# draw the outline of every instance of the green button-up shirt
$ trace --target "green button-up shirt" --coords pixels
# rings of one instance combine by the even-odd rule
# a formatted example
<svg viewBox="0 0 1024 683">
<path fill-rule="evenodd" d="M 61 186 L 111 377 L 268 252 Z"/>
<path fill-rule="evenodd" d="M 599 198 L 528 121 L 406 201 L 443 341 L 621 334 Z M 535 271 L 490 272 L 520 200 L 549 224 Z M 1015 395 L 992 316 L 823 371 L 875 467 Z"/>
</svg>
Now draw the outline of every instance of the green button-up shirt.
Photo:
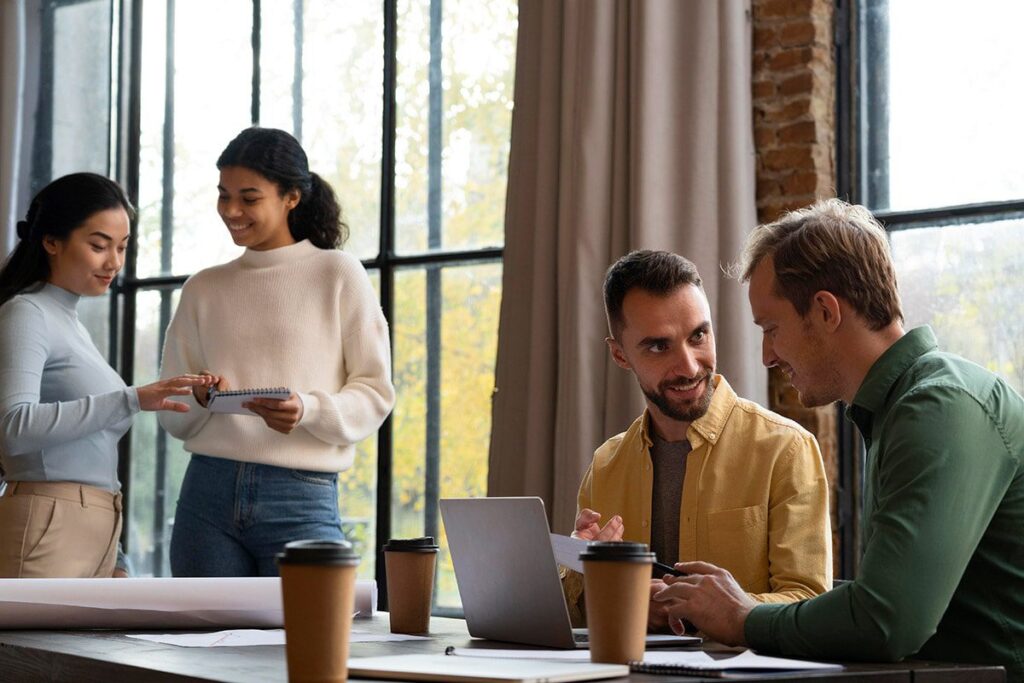
<svg viewBox="0 0 1024 683">
<path fill-rule="evenodd" d="M 846 414 L 857 426 L 867 445 L 861 563 L 856 580 L 809 600 L 794 604 L 756 606 L 745 622 L 745 637 L 752 648 L 795 656 L 843 660 L 895 660 L 913 655 L 925 659 L 1000 664 L 1006 666 L 1009 680 L 1024 680 L 1024 399 L 992 373 L 957 356 L 939 351 L 932 331 L 926 327 L 913 329 L 885 352 L 871 368 Z"/>
</svg>

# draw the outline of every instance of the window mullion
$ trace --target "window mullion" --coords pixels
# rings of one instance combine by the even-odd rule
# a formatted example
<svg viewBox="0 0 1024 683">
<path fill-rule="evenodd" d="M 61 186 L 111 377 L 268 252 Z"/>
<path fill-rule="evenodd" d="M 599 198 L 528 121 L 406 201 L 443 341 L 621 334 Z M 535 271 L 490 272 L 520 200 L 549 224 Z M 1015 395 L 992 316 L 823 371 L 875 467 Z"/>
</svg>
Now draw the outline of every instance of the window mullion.
<svg viewBox="0 0 1024 683">
<path fill-rule="evenodd" d="M 864 0 L 862 12 L 861 48 L 860 75 L 862 92 L 871 93 L 870 97 L 861 98 L 860 120 L 862 125 L 858 126 L 863 148 L 860 166 L 864 175 L 861 186 L 863 194 L 858 200 L 872 207 L 883 207 L 888 210 L 890 203 L 889 122 L 889 0 Z"/>
<path fill-rule="evenodd" d="M 394 284 L 395 270 L 391 260 L 394 254 L 396 139 L 397 39 L 397 0 L 384 0 L 383 72 L 382 157 L 379 253 L 381 306 L 388 324 L 393 366 L 394 332 Z M 376 524 L 376 559 L 375 570 L 382 610 L 387 608 L 387 590 L 385 566 L 381 541 L 390 538 L 392 525 L 391 506 L 393 455 L 393 416 L 388 415 L 378 433 Z"/>
<path fill-rule="evenodd" d="M 142 22 L 143 0 L 130 0 L 130 13 L 122 13 L 122 17 L 127 16 L 126 20 L 130 37 L 127 97 L 127 119 L 123 142 L 126 152 L 124 156 L 124 179 L 128 196 L 135 206 L 139 205 L 140 181 L 142 36 Z M 120 300 L 121 315 L 119 319 L 121 341 L 119 371 L 125 382 L 130 385 L 134 383 L 134 363 L 136 300 L 137 291 L 134 284 L 137 271 L 138 243 L 139 232 L 137 216 L 132 223 L 132 238 L 129 242 L 123 273 L 113 297 Z M 132 430 L 119 441 L 118 477 L 122 485 L 122 518 L 130 521 L 131 488 Z M 130 550 L 129 528 L 131 524 L 127 521 L 122 525 L 121 540 L 125 553 Z"/>
<path fill-rule="evenodd" d="M 891 212 L 885 211 L 873 212 L 877 219 L 883 223 L 888 231 L 902 230 L 923 227 L 939 227 L 943 225 L 953 225 L 967 223 L 987 222 L 1024 217 L 1024 199 L 1001 202 L 994 202 L 953 206 L 930 209 Z"/>
<path fill-rule="evenodd" d="M 252 29 L 251 34 L 252 56 L 251 97 L 251 125 L 258 125 L 260 120 L 261 74 L 260 60 L 261 56 L 261 0 L 252 0 Z"/>
<path fill-rule="evenodd" d="M 303 137 L 303 83 L 304 75 L 303 71 L 304 37 L 304 0 L 294 0 L 293 9 L 294 45 L 294 62 L 292 84 L 292 106 L 293 130 L 295 138 L 302 143 Z"/>
<path fill-rule="evenodd" d="M 441 372 L 442 266 L 434 265 L 426 268 L 426 413 L 424 534 L 439 537 L 438 503 L 440 494 Z M 443 130 L 442 116 L 443 100 L 442 65 L 442 0 L 430 0 L 430 13 L 428 123 L 428 193 L 427 197 L 428 237 L 428 250 L 435 251 L 442 247 L 442 164 Z"/>
</svg>

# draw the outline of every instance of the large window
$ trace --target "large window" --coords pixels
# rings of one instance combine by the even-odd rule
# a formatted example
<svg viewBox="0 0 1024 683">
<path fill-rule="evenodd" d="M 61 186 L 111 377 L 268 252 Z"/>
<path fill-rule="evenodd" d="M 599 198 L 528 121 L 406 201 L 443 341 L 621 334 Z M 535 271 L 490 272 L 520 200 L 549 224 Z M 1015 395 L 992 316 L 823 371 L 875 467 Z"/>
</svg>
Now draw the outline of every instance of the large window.
<svg viewBox="0 0 1024 683">
<path fill-rule="evenodd" d="M 129 383 L 142 384 L 156 379 L 164 332 L 176 305 L 179 287 L 192 272 L 239 255 L 215 211 L 218 154 L 233 136 L 251 123 L 290 130 L 309 153 L 311 169 L 334 185 L 352 233 L 346 249 L 364 260 L 391 326 L 397 407 L 377 436 L 361 444 L 354 467 L 340 477 L 339 497 L 345 531 L 362 555 L 361 576 L 382 578 L 377 551 L 386 537 L 441 536 L 437 599 L 439 611 L 460 606 L 438 512 L 439 497 L 484 496 L 502 269 L 503 221 L 517 21 L 515 0 L 390 0 L 341 4 L 330 0 L 94 0 L 45 3 L 42 25 L 51 62 L 42 65 L 51 82 L 40 94 L 51 119 L 38 124 L 33 177 L 38 185 L 74 168 L 106 172 L 125 182 L 140 211 L 134 240 L 121 282 L 88 325 Z M 127 492 L 127 548 L 137 574 L 166 576 L 174 507 L 188 456 L 149 413 L 141 415 L 122 447 L 122 480 Z"/>
<path fill-rule="evenodd" d="M 1024 105 L 1024 91 L 1015 85 L 1024 71 L 1024 48 L 1016 29 L 1024 19 L 1024 5 L 991 0 L 973 3 L 967 13 L 961 3 L 920 0 L 861 0 L 851 8 L 853 37 L 839 55 L 852 58 L 850 71 L 841 70 L 840 92 L 850 96 L 840 109 L 840 120 L 851 123 L 840 135 L 840 171 L 848 180 L 846 192 L 853 200 L 867 205 L 888 228 L 908 327 L 931 324 L 942 346 L 1003 375 L 1019 391 L 1024 390 L 1024 163 L 1024 130 L 1019 121 Z"/>
<path fill-rule="evenodd" d="M 27 23 L 27 38 L 39 50 L 27 60 L 37 69 L 26 85 L 26 96 L 34 106 L 35 116 L 24 125 L 31 152 L 27 158 L 30 171 L 23 204 L 53 178 L 75 171 L 109 172 L 111 159 L 112 101 L 112 55 L 116 41 L 112 40 L 111 19 L 114 8 L 111 0 L 54 0 L 49 2 L 28 3 L 33 15 Z M 79 306 L 79 316 L 89 328 L 100 350 L 108 355 L 116 346 L 111 337 L 110 312 L 111 300 L 110 295 L 93 299 L 85 299 Z"/>
</svg>

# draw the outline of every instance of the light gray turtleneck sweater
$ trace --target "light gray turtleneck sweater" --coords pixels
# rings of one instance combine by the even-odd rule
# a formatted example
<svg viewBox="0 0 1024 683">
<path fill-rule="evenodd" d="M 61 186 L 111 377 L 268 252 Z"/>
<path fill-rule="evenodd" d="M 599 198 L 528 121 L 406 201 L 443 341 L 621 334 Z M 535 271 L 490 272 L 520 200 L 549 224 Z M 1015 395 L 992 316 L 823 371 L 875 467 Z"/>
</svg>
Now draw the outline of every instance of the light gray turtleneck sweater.
<svg viewBox="0 0 1024 683">
<path fill-rule="evenodd" d="M 51 284 L 45 284 L 17 295 L 0 307 L 0 460 L 7 480 L 76 482 L 116 492 L 121 488 L 117 477 L 118 441 L 131 426 L 133 417 L 140 410 L 136 389 L 126 385 L 101 355 L 77 316 L 78 295 Z"/>
</svg>

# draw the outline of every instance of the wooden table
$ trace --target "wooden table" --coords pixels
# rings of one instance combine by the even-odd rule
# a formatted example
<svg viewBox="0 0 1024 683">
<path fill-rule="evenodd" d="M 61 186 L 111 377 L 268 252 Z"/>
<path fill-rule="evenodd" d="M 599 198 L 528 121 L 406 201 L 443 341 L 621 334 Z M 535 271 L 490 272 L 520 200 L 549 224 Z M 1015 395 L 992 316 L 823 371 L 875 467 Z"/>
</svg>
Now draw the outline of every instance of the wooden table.
<svg viewBox="0 0 1024 683">
<path fill-rule="evenodd" d="M 214 681 L 224 683 L 283 682 L 287 679 L 284 646 L 189 648 L 154 643 L 126 637 L 125 632 L 105 631 L 0 631 L 0 679 L 6 683 L 21 681 L 73 681 L 77 683 Z M 921 662 L 905 662 L 894 664 L 852 664 L 842 673 L 794 676 L 772 681 L 797 679 L 838 680 L 848 683 L 867 681 L 874 683 L 902 682 L 939 683 L 969 679 L 971 683 L 996 683 L 1006 680 L 1003 668 Z M 421 653 L 441 653 L 448 645 L 467 646 L 472 642 L 462 620 L 434 617 L 431 622 L 431 640 L 376 643 L 354 643 L 351 648 L 352 657 Z M 713 680 L 706 678 L 634 674 L 627 680 L 646 683 L 695 682 Z M 355 621 L 356 629 L 383 633 L 388 631 L 388 615 L 381 614 L 372 619 Z M 516 647 L 511 645 L 495 644 L 499 647 Z"/>
</svg>

